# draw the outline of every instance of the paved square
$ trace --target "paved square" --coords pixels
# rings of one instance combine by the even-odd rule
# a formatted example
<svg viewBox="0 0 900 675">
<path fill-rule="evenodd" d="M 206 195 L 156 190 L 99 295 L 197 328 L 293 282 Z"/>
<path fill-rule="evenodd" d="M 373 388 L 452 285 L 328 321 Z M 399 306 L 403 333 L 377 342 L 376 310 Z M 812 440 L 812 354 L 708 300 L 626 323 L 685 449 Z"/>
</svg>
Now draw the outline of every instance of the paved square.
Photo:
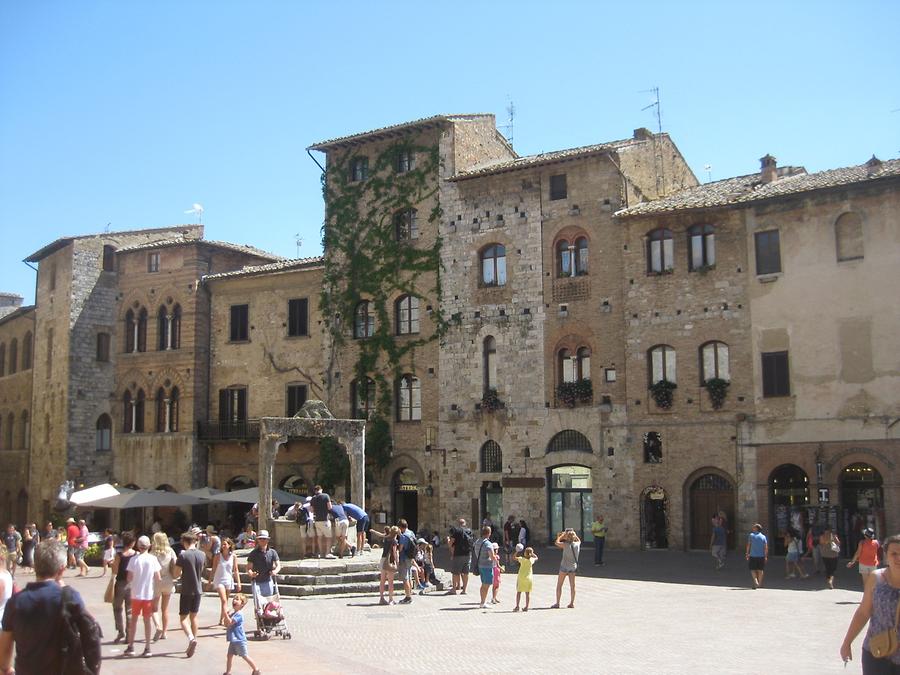
<svg viewBox="0 0 900 675">
<path fill-rule="evenodd" d="M 582 556 L 583 575 L 578 578 L 576 609 L 552 610 L 558 554 L 542 549 L 536 570 L 531 612 L 513 614 L 515 574 L 503 575 L 500 606 L 484 611 L 477 609 L 477 585 L 471 584 L 467 596 L 417 595 L 410 606 L 377 606 L 378 596 L 288 599 L 284 602 L 293 640 L 250 641 L 250 653 L 266 674 L 430 672 L 439 673 L 535 673 L 539 672 L 640 673 L 810 673 L 861 673 L 858 657 L 845 670 L 837 651 L 851 616 L 861 596 L 858 574 L 840 567 L 835 591 L 826 590 L 821 576 L 803 580 L 784 580 L 783 558 L 770 559 L 766 589 L 751 590 L 744 560 L 733 553 L 724 572 L 713 572 L 710 557 L 700 553 L 664 552 L 608 552 L 606 567 L 593 567 L 589 549 Z M 201 636 L 195 657 L 184 659 L 185 637 L 171 628 L 168 640 L 153 645 L 153 659 L 121 658 L 123 647 L 110 644 L 113 630 L 111 606 L 101 603 L 106 579 L 67 579 L 81 591 L 105 630 L 103 674 L 188 673 L 199 675 L 224 673 L 226 646 L 223 629 L 210 626 L 218 619 L 218 600 L 206 595 L 200 613 Z M 244 610 L 248 633 L 255 626 L 250 606 Z M 235 661 L 233 673 L 249 673 L 246 663 Z M 854 646 L 858 656 L 861 637 Z"/>
</svg>

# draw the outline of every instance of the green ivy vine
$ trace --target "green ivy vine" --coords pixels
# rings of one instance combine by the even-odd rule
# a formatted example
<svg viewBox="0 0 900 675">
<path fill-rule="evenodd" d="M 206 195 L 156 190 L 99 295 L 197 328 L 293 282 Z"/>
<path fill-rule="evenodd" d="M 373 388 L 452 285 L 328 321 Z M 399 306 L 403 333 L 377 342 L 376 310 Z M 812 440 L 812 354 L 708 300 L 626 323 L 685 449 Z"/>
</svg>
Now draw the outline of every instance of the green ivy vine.
<svg viewBox="0 0 900 675">
<path fill-rule="evenodd" d="M 441 213 L 438 202 L 424 214 L 420 207 L 437 194 L 440 159 L 437 145 L 427 146 L 401 141 L 391 145 L 374 157 L 368 156 L 368 176 L 362 180 L 351 180 L 350 165 L 358 156 L 351 151 L 330 153 L 322 184 L 326 213 L 322 239 L 325 261 L 320 307 L 324 316 L 330 318 L 331 353 L 326 369 L 326 385 L 331 392 L 337 354 L 352 335 L 356 306 L 362 300 L 368 300 L 374 310 L 376 322 L 372 336 L 355 340 L 359 352 L 352 374 L 359 383 L 369 376 L 375 383 L 377 392 L 374 413 L 370 414 L 366 437 L 367 454 L 382 468 L 389 462 L 391 450 L 389 423 L 395 381 L 403 374 L 402 364 L 414 361 L 416 348 L 442 338 L 449 325 L 440 308 L 441 286 L 441 237 L 436 237 L 433 245 L 423 246 L 419 240 L 397 241 L 394 214 L 407 209 L 416 209 L 420 228 L 425 224 L 436 232 Z M 407 294 L 419 299 L 420 315 L 429 299 L 433 307 L 430 317 L 434 325 L 433 333 L 399 337 L 394 335 L 391 300 L 399 294 Z M 410 153 L 416 160 L 413 168 L 399 173 L 396 169 L 399 153 Z"/>
</svg>

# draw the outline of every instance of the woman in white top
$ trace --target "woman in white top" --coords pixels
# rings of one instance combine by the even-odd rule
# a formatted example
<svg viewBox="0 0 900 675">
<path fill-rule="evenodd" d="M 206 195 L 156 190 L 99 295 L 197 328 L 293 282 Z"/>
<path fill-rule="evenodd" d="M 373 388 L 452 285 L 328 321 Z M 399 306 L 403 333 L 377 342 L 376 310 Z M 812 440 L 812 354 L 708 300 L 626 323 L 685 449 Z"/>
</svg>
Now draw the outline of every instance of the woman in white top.
<svg viewBox="0 0 900 675">
<path fill-rule="evenodd" d="M 221 551 L 213 558 L 212 571 L 212 584 L 219 596 L 221 605 L 219 625 L 225 625 L 227 614 L 227 605 L 230 592 L 236 588 L 239 593 L 242 589 L 236 557 L 234 553 L 234 543 L 229 537 L 221 541 Z"/>
<path fill-rule="evenodd" d="M 151 553 L 156 556 L 160 564 L 160 580 L 157 584 L 153 618 L 155 629 L 154 641 L 166 639 L 168 624 L 168 605 L 175 588 L 173 573 L 177 556 L 170 545 L 168 537 L 165 532 L 155 532 L 153 536 Z"/>
<path fill-rule="evenodd" d="M 7 602 L 12 595 L 13 581 L 11 574 L 7 570 L 6 565 L 7 549 L 0 543 L 0 618 L 2 618 L 5 608 Z"/>
</svg>

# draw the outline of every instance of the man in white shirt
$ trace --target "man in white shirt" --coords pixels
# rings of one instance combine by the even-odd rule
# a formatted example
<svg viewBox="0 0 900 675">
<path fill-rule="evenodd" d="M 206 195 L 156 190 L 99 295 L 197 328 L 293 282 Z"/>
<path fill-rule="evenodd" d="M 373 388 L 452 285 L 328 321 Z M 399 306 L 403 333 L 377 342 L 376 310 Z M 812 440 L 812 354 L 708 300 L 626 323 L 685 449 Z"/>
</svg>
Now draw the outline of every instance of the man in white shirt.
<svg viewBox="0 0 900 675">
<path fill-rule="evenodd" d="M 139 617 L 143 616 L 145 632 L 145 649 L 142 656 L 148 657 L 152 655 L 150 650 L 151 638 L 151 621 L 156 584 L 161 580 L 161 566 L 156 556 L 149 553 L 150 541 L 148 537 L 142 535 L 138 540 L 137 545 L 138 555 L 133 557 L 128 564 L 127 575 L 131 590 L 132 613 L 128 633 L 128 646 L 124 653 L 131 656 L 134 652 L 134 644 L 137 621 Z"/>
</svg>

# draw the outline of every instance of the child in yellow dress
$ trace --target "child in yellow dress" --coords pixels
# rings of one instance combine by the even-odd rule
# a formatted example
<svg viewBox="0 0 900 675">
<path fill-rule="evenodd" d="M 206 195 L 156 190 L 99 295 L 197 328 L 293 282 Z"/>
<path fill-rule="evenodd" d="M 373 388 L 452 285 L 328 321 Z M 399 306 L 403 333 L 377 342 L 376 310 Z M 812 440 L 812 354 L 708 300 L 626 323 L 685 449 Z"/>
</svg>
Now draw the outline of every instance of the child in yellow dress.
<svg viewBox="0 0 900 675">
<path fill-rule="evenodd" d="M 532 547 L 527 547 L 522 552 L 522 545 L 518 544 L 516 548 L 516 555 L 515 559 L 519 566 L 517 580 L 516 606 L 513 611 L 517 613 L 520 609 L 520 602 L 521 594 L 525 592 L 525 606 L 523 611 L 528 611 L 530 603 L 530 594 L 533 584 L 533 565 L 538 559 L 535 555 Z"/>
</svg>

